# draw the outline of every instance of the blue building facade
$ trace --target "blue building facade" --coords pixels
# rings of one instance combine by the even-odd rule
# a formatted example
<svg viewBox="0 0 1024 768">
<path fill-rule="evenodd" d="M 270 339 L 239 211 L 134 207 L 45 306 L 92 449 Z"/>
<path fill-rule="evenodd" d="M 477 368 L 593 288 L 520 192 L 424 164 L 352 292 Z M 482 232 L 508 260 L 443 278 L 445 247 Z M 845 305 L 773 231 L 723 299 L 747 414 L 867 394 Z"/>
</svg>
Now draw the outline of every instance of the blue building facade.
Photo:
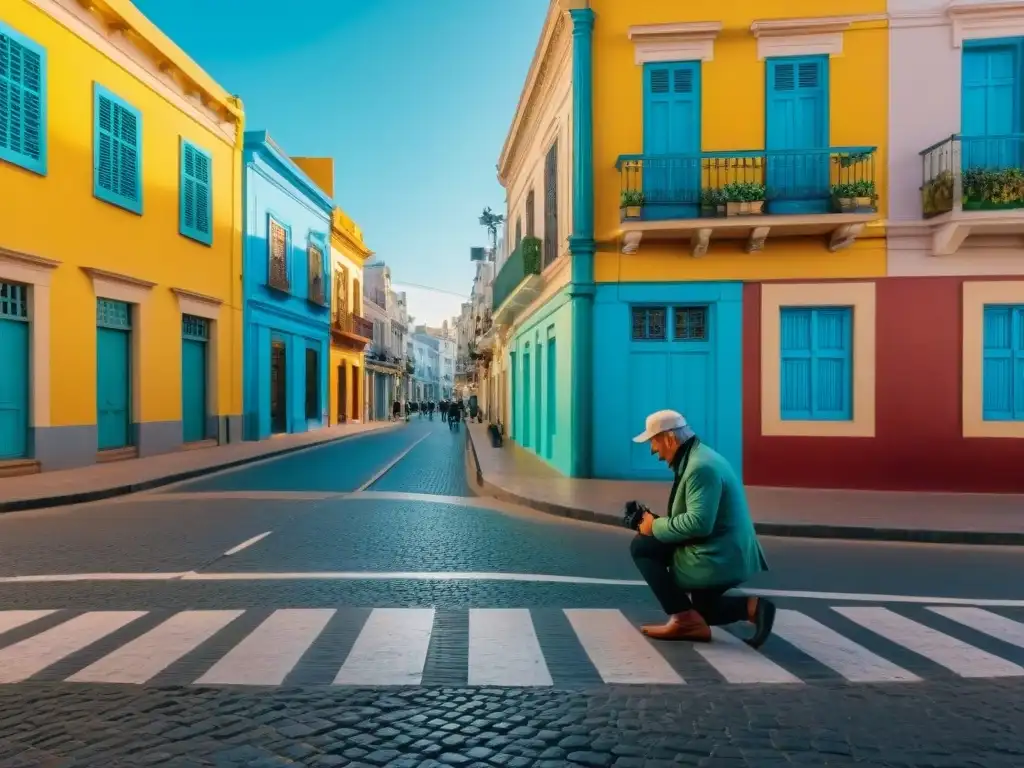
<svg viewBox="0 0 1024 768">
<path fill-rule="evenodd" d="M 273 434 L 302 432 L 328 425 L 328 378 L 330 339 L 330 244 L 333 201 L 262 131 L 245 132 L 243 189 L 245 202 L 243 274 L 244 302 L 243 380 L 244 434 L 246 440 L 262 440 Z"/>
</svg>

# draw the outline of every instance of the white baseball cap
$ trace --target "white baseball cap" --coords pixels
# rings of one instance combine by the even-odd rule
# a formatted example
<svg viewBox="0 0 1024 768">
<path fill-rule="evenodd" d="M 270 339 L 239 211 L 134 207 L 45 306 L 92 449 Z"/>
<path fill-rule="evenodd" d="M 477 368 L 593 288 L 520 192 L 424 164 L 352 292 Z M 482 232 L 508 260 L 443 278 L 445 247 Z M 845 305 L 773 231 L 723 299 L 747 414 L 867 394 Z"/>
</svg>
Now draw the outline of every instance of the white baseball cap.
<svg viewBox="0 0 1024 768">
<path fill-rule="evenodd" d="M 647 417 L 644 432 L 633 438 L 634 443 L 643 443 L 647 442 L 657 435 L 675 429 L 687 428 L 688 424 L 684 416 L 678 412 L 671 410 L 663 410 L 652 413 Z"/>
</svg>

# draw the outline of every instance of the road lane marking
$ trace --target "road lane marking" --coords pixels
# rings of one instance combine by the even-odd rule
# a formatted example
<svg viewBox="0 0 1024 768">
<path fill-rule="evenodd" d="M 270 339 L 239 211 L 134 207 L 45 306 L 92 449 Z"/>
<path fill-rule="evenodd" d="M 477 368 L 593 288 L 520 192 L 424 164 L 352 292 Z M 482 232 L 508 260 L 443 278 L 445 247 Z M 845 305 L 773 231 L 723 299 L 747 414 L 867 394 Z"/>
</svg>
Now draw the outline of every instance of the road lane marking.
<svg viewBox="0 0 1024 768">
<path fill-rule="evenodd" d="M 420 685 L 433 628 L 434 608 L 417 608 L 403 609 L 379 608 L 373 610 L 359 634 L 349 654 L 334 680 L 334 685 L 394 686 Z"/>
<path fill-rule="evenodd" d="M 42 574 L 32 575 L 0 576 L 0 584 L 80 582 L 99 581 L 212 581 L 377 580 L 503 581 L 646 587 L 646 582 L 640 580 L 558 575 L 491 572 L 353 572 L 331 571 L 289 572 L 183 572 Z M 985 607 L 1024 608 L 1024 599 L 981 598 L 805 591 L 752 588 L 736 590 L 730 594 L 825 601 L 956 605 Z"/>
<path fill-rule="evenodd" d="M 1024 676 L 1024 668 L 882 607 L 834 607 L 835 611 L 863 627 L 948 669 L 961 677 L 972 678 L 984 678 Z"/>
<path fill-rule="evenodd" d="M 684 680 L 668 662 L 626 618 L 620 611 L 613 609 L 565 609 L 565 614 L 591 662 L 605 682 L 611 684 L 683 684 Z"/>
<path fill-rule="evenodd" d="M 319 636 L 335 613 L 335 609 L 280 609 L 272 614 L 201 677 L 195 681 L 195 685 L 254 685 L 259 686 L 280 685 L 288 674 L 299 662 L 304 654 Z"/>
<path fill-rule="evenodd" d="M 374 580 L 459 581 L 503 581 L 621 586 L 636 586 L 645 585 L 644 581 L 629 581 L 625 580 L 554 575 L 507 573 L 473 572 L 323 572 L 225 572 L 211 573 L 194 571 L 180 574 L 181 581 L 239 581 L 280 580 L 287 581 L 311 579 L 316 580 Z"/>
<path fill-rule="evenodd" d="M 54 610 L 12 610 L 0 612 L 0 635 L 18 627 L 22 626 L 36 620 L 52 614 Z"/>
<path fill-rule="evenodd" d="M 177 613 L 158 626 L 68 678 L 67 682 L 143 684 L 197 647 L 244 613 L 244 610 L 196 610 Z"/>
<path fill-rule="evenodd" d="M 694 649 L 730 683 L 739 684 L 800 684 L 801 680 L 780 666 L 758 652 L 729 632 L 719 627 L 712 627 L 713 642 L 709 644 L 694 644 Z"/>
<path fill-rule="evenodd" d="M 145 615 L 147 611 L 99 611 L 82 614 L 52 628 L 0 650 L 0 683 L 15 683 L 24 681 L 71 654 L 88 646 Z"/>
<path fill-rule="evenodd" d="M 931 606 L 928 610 L 969 627 L 974 630 L 990 636 L 1008 644 L 1024 649 L 1024 624 L 979 608 L 967 607 L 949 607 Z"/>
<path fill-rule="evenodd" d="M 470 610 L 468 619 L 469 635 L 468 684 L 486 686 L 551 686 L 553 682 L 540 646 L 529 609 L 515 608 L 483 608 Z"/>
<path fill-rule="evenodd" d="M 431 435 L 431 433 L 427 433 L 413 443 L 384 467 L 376 473 L 367 481 L 357 488 L 353 493 L 360 493 L 365 491 L 382 477 L 396 465 L 421 442 Z"/>
<path fill-rule="evenodd" d="M 263 533 L 252 537 L 225 552 L 222 556 L 228 557 L 236 554 L 257 543 L 270 535 L 273 531 L 267 531 Z"/>
<path fill-rule="evenodd" d="M 778 609 L 773 633 L 820 663 L 832 669 L 847 680 L 864 683 L 879 682 L 920 681 L 919 677 L 854 642 L 827 626 L 797 611 Z"/>
</svg>

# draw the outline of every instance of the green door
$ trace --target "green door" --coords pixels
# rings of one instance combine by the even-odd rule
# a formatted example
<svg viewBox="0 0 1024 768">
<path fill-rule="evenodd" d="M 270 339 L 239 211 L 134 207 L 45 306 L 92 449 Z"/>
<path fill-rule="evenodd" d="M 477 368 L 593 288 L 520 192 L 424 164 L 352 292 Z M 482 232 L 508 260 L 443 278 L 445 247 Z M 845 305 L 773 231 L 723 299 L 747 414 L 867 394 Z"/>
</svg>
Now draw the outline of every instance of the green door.
<svg viewBox="0 0 1024 768">
<path fill-rule="evenodd" d="M 206 439 L 207 405 L 207 376 L 208 322 L 203 318 L 183 314 L 182 323 L 183 338 L 182 345 L 182 406 L 183 442 L 199 441 Z"/>
<path fill-rule="evenodd" d="M 129 304 L 105 299 L 97 299 L 97 417 L 98 449 L 102 451 L 121 448 L 131 445 L 131 325 Z"/>
<path fill-rule="evenodd" d="M 24 458 L 28 453 L 29 365 L 29 330 L 26 286 L 0 282 L 0 460 Z"/>
</svg>

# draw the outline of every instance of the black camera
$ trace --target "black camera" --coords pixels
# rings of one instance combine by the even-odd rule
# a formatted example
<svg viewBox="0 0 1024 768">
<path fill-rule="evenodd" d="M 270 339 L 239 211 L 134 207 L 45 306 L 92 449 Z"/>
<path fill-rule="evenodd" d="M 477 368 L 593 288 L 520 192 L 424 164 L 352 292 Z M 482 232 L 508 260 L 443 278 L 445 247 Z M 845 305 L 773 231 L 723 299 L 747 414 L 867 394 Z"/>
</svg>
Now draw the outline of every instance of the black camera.
<svg viewBox="0 0 1024 768">
<path fill-rule="evenodd" d="M 637 531 L 645 514 L 650 512 L 649 508 L 640 502 L 634 500 L 626 503 L 624 510 L 622 523 L 625 528 L 632 530 Z"/>
</svg>

